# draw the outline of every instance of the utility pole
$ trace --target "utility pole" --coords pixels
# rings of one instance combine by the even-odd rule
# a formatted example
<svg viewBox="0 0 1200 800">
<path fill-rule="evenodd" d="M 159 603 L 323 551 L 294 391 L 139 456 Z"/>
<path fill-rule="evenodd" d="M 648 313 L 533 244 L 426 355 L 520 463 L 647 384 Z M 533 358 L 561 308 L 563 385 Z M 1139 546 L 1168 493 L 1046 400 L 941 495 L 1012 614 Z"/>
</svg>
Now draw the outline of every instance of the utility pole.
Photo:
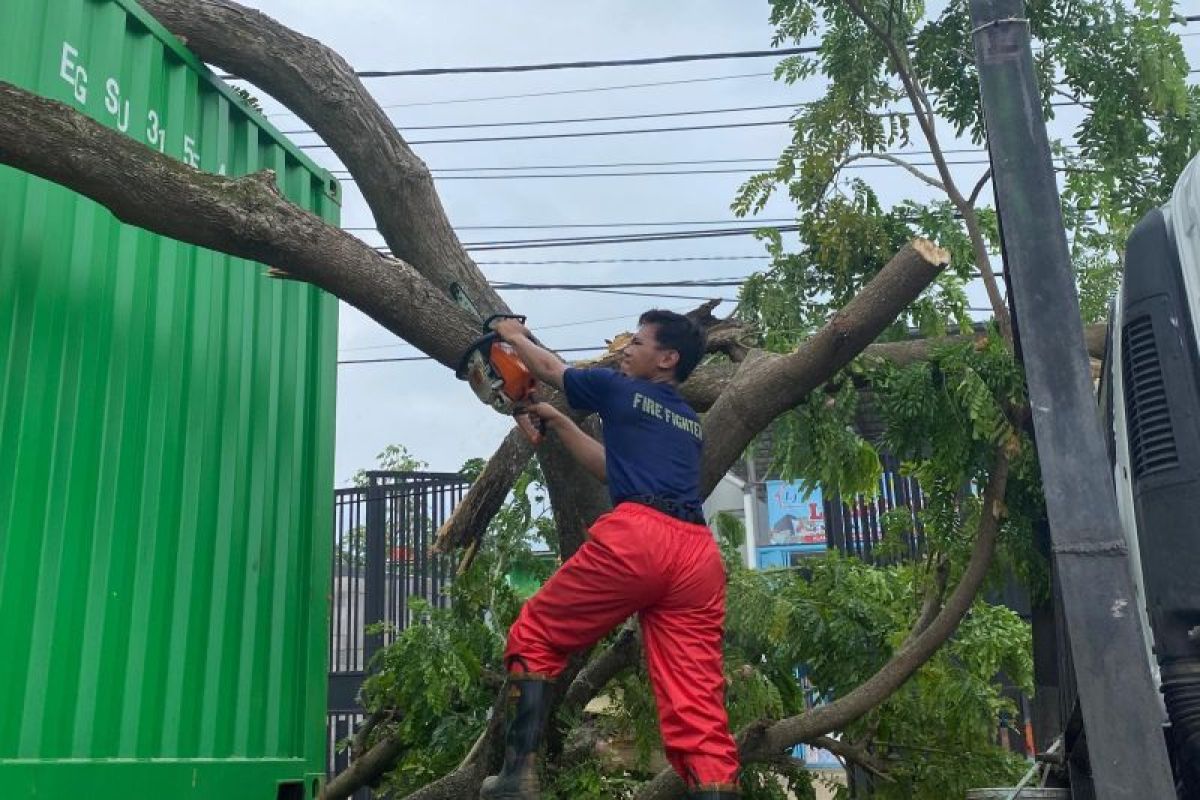
<svg viewBox="0 0 1200 800">
<path fill-rule="evenodd" d="M 1084 343 L 1080 312 L 1031 51 L 1029 26 L 1023 0 L 970 0 L 971 17 L 977 65 L 1019 353 L 1023 359 L 1046 498 L 1054 571 L 1061 590 L 1062 617 L 1072 656 L 1095 796 L 1099 800 L 1173 800 L 1175 795 L 1162 727 L 1163 719 L 1145 652 L 1127 547 L 1118 518 L 1115 495 Z"/>
</svg>

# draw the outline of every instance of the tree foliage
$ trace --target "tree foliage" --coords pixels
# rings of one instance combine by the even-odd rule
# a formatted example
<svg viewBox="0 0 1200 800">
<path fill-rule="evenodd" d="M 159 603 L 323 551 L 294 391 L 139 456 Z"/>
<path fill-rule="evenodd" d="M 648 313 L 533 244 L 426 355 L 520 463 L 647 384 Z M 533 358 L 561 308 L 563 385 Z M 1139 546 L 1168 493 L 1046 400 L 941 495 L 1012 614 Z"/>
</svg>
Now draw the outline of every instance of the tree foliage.
<svg viewBox="0 0 1200 800">
<path fill-rule="evenodd" d="M 928 277 L 873 294 L 874 311 L 828 325 L 915 235 L 935 240 L 950 252 L 953 264 L 895 321 L 883 338 L 902 339 L 915 331 L 930 336 L 970 328 L 967 282 L 982 275 L 996 329 L 984 338 L 937 350 L 923 363 L 895 366 L 862 359 L 850 365 L 830 391 L 807 399 L 778 424 L 778 469 L 832 490 L 871 490 L 879 471 L 879 447 L 919 477 L 929 497 L 919 519 L 901 509 L 885 516 L 885 555 L 901 536 L 918 531 L 924 542 L 924 558 L 881 568 L 830 555 L 801 569 L 759 574 L 730 557 L 729 636 L 726 643 L 730 717 L 748 741 L 770 729 L 792 737 L 769 752 L 750 748 L 743 785 L 751 799 L 781 797 L 784 783 L 803 798 L 809 777 L 790 759 L 791 746 L 834 729 L 842 742 L 824 742 L 880 773 L 874 792 L 881 797 L 958 797 L 969 784 L 1010 778 L 1016 765 L 992 744 L 997 718 L 1013 710 L 998 688 L 999 672 L 1021 689 L 1029 687 L 1028 630 L 1006 610 L 976 599 L 977 580 L 990 562 L 993 524 L 1002 516 L 1001 563 L 992 572 L 1022 574 L 1031 586 L 1044 586 L 1044 568 L 1032 551 L 1031 527 L 1043 512 L 1033 445 L 1025 432 L 1025 393 L 992 260 L 999 243 L 995 212 L 978 205 L 985 183 L 959 187 L 938 128 L 978 143 L 983 137 L 966 0 L 949 0 L 930 10 L 914 0 L 771 0 L 776 44 L 820 42 L 817 52 L 782 60 L 776 76 L 787 83 L 820 83 L 821 96 L 797 108 L 790 141 L 773 169 L 748 181 L 733 202 L 737 214 L 752 214 L 780 189 L 797 205 L 800 247 L 788 248 L 777 234 L 763 234 L 773 263 L 747 283 L 738 313 L 759 329 L 767 349 L 807 357 L 804 341 L 819 330 L 811 364 L 803 358 L 747 358 L 727 381 L 706 420 L 706 471 L 719 475 L 734 459 L 753 427 L 736 417 L 749 402 L 770 409 L 773 398 L 739 396 L 746 385 L 821 385 L 851 351 L 826 341 L 846 337 L 846 327 L 874 335 L 895 308 L 878 302 L 878 294 L 907 299 Z M 346 63 L 311 39 L 225 0 L 142 0 L 208 62 L 249 77 L 306 119 L 352 171 L 392 254 L 386 257 L 281 201 L 265 173 L 231 180 L 189 170 L 76 114 L 0 81 L 0 102 L 14 113 L 1 160 L 81 191 L 146 229 L 279 266 L 273 275 L 309 281 L 356 305 L 444 365 L 452 366 L 478 325 L 450 297 L 452 286 L 467 287 L 487 312 L 506 309 L 457 240 L 433 189 L 431 176 Z M 1162 199 L 1196 144 L 1196 92 L 1185 85 L 1186 65 L 1166 0 L 1033 0 L 1029 14 L 1047 114 L 1060 113 L 1071 134 L 1053 144 L 1063 170 L 1063 197 L 1085 314 L 1099 318 L 1120 266 L 1118 244 L 1141 213 Z M 543 579 L 579 543 L 585 515 L 601 504 L 557 474 L 527 469 L 486 532 L 471 567 L 453 585 L 448 608 L 418 607 L 379 656 L 361 698 L 373 721 L 356 746 L 398 743 L 399 756 L 384 786 L 400 795 L 418 789 L 424 798 L 462 796 L 435 784 L 457 774 L 477 789 L 481 764 L 470 764 L 471 753 L 494 752 L 502 639 L 522 600 L 520 575 Z M 556 717 L 546 783 L 550 797 L 676 796 L 679 784 L 654 776 L 650 755 L 658 748 L 647 681 L 635 658 L 600 683 L 601 704 L 568 709 Z M 868 160 L 892 162 L 922 188 L 908 197 L 881 183 L 846 178 L 845 167 Z M 862 715 L 863 704 L 841 703 L 888 670 L 915 640 L 926 644 Z M 847 710 L 818 733 L 797 734 L 805 708 L 820 699 Z M 853 421 L 867 392 L 887 428 L 882 441 L 865 441 Z M 537 500 L 541 485 L 556 483 L 565 522 L 557 531 Z M 60 160 L 39 157 L 63 149 L 103 148 L 106 157 Z M 384 467 L 411 469 L 420 466 L 402 447 L 381 454 Z M 144 193 L 106 188 L 126 182 L 98 179 L 119 166 Z M 932 163 L 902 161 L 890 151 L 911 144 Z M 603 644 L 585 670 L 617 651 L 623 632 Z M 941 258 L 923 257 L 923 275 L 934 275 Z M 550 546 L 549 558 L 533 551 L 538 541 Z M 737 526 L 721 524 L 727 545 Z"/>
<path fill-rule="evenodd" d="M 898 509 L 883 516 L 885 567 L 833 554 L 806 561 L 802 568 L 763 572 L 745 569 L 734 550 L 743 533 L 729 518 L 719 522 L 729 576 L 726 663 L 731 726 L 788 717 L 848 692 L 879 670 L 903 643 L 932 595 L 935 599 L 965 569 L 982 507 L 978 493 L 999 450 L 1012 462 L 992 586 L 1014 573 L 1038 596 L 1046 591 L 1048 569 L 1033 547 L 1033 526 L 1045 514 L 1036 458 L 1025 424 L 1027 399 L 1022 375 L 1002 328 L 976 331 L 966 290 L 999 248 L 998 216 L 948 179 L 936 123 L 978 144 L 983 133 L 966 0 L 953 0 L 932 16 L 920 4 L 898 0 L 772 0 L 775 44 L 821 41 L 818 53 L 784 59 L 776 73 L 786 83 L 823 78 L 825 94 L 796 110 L 792 140 L 772 170 L 747 180 L 732 205 L 738 214 L 755 213 L 780 188 L 797 206 L 800 248 L 790 250 L 777 232 L 761 234 L 772 264 L 744 285 L 738 310 L 770 350 L 786 353 L 826 323 L 915 235 L 932 239 L 951 252 L 951 266 L 889 329 L 883 339 L 978 333 L 908 366 L 859 359 L 831 392 L 814 394 L 775 423 L 775 473 L 835 492 L 871 494 L 879 484 L 881 450 L 895 456 L 926 491 L 924 510 Z M 1100 319 L 1119 274 L 1119 243 L 1142 212 L 1160 201 L 1194 146 L 1193 98 L 1182 82 L 1186 69 L 1167 3 L 1032 3 L 1030 14 L 1047 117 L 1067 107 L 1075 120 L 1070 140 L 1053 143 L 1064 167 L 1063 201 L 1086 319 Z M 363 687 L 370 709 L 405 708 L 397 726 L 406 749 L 387 785 L 403 793 L 454 769 L 484 725 L 493 694 L 479 687 L 501 671 L 502 637 L 522 601 L 505 576 L 522 569 L 548 575 L 551 565 L 533 555 L 529 544 L 539 538 L 558 551 L 553 524 L 535 513 L 528 496 L 539 477 L 528 470 L 490 527 L 482 554 L 454 586 L 452 607 L 429 612 L 381 654 L 381 672 Z M 940 799 L 1016 778 L 1024 765 L 997 743 L 997 727 L 1017 714 L 1005 685 L 1032 694 L 1030 629 L 1013 611 L 978 598 L 951 640 L 894 695 L 837 734 L 886 766 L 886 776 L 872 781 L 871 797 Z M 601 703 L 559 723 L 566 731 L 564 748 L 544 777 L 547 797 L 630 797 L 653 772 L 660 743 L 645 666 L 634 663 L 607 685 Z M 885 200 L 879 187 L 843 173 L 849 164 L 923 142 L 931 149 L 937 173 L 906 165 L 921 192 Z M 782 752 L 772 761 L 748 764 L 742 783 L 747 798 L 811 797 L 811 775 Z M 883 424 L 882 438 L 867 442 L 855 428 L 864 395 Z M 923 558 L 903 561 L 901 540 L 918 534 Z M 1114 52 L 1128 54 L 1118 79 L 1110 80 Z"/>
<path fill-rule="evenodd" d="M 927 492 L 924 510 L 899 509 L 884 516 L 881 555 L 896 554 L 896 563 L 877 567 L 835 554 L 807 561 L 802 568 L 763 572 L 744 569 L 733 548 L 743 533 L 730 519 L 720 522 L 729 575 L 727 653 L 728 705 L 734 729 L 758 720 L 781 719 L 848 692 L 877 671 L 902 644 L 927 601 L 964 569 L 981 509 L 978 494 L 998 449 L 1013 461 L 993 585 L 1014 572 L 1038 595 L 1046 590 L 1046 565 L 1034 551 L 1032 529 L 1044 513 L 1036 456 L 1024 423 L 1027 402 L 1023 377 L 1001 330 L 992 329 L 905 367 L 860 359 L 831 393 L 815 393 L 774 425 L 775 471 L 836 492 L 869 493 L 878 485 L 881 450 L 896 456 Z M 950 251 L 953 265 L 888 329 L 885 340 L 974 330 L 966 288 L 1000 247 L 997 214 L 940 176 L 909 169 L 924 185 L 918 194 L 885 202 L 876 186 L 844 176 L 844 166 L 922 141 L 941 149 L 913 119 L 928 101 L 929 115 L 975 143 L 984 140 L 965 1 L 951 0 L 937 16 L 903 1 L 773 0 L 776 44 L 820 40 L 819 52 L 782 61 L 776 77 L 790 83 L 822 77 L 826 93 L 796 111 L 792 140 L 772 170 L 747 180 L 732 205 L 738 214 L 753 213 L 781 188 L 797 206 L 800 247 L 791 251 L 776 232 L 761 234 L 772 264 L 743 287 L 738 310 L 772 351 L 788 352 L 842 308 L 914 235 L 930 238 Z M 1166 3 L 1138 2 L 1134 8 L 1099 0 L 1086 3 L 1034 3 L 1030 11 L 1048 118 L 1068 99 L 1077 121 L 1070 141 L 1054 142 L 1066 170 L 1062 196 L 1087 320 L 1099 319 L 1119 274 L 1119 243 L 1142 212 L 1160 201 L 1194 146 L 1193 99 L 1182 83 L 1186 70 Z M 536 536 L 557 549 L 553 525 L 534 513 L 527 494 L 538 477 L 528 471 L 489 529 L 483 554 L 454 586 L 451 609 L 431 611 L 381 655 L 382 672 L 363 688 L 372 708 L 405 708 L 405 752 L 388 784 L 408 791 L 454 768 L 484 724 L 492 693 L 480 690 L 482 676 L 499 672 L 503 635 L 521 601 L 504 575 L 517 568 L 550 571 L 528 548 Z M 838 733 L 886 765 L 886 777 L 874 781 L 872 797 L 939 799 L 1015 778 L 1024 766 L 997 743 L 997 726 L 1017 713 L 1003 682 L 1026 694 L 1033 692 L 1029 627 L 1011 610 L 979 599 L 950 641 L 892 697 Z M 588 742 L 593 753 L 624 749 L 625 758 L 564 757 L 545 777 L 548 797 L 630 797 L 651 771 L 660 743 L 645 666 L 626 668 L 604 691 L 602 707 L 558 723 L 570 729 L 566 749 Z M 747 798 L 811 797 L 811 776 L 783 752 L 775 761 L 749 765 L 742 781 Z M 865 441 L 854 426 L 865 389 L 885 427 L 880 441 Z M 923 558 L 902 562 L 900 540 L 920 531 Z M 1108 80 L 1115 51 L 1130 55 L 1118 80 Z M 432 739 L 408 735 L 406 726 L 435 730 Z M 404 668 L 433 650 L 420 669 Z"/>
<path fill-rule="evenodd" d="M 937 125 L 977 145 L 985 141 L 967 0 L 951 0 L 933 14 L 921 3 L 898 0 L 771 0 L 776 45 L 820 43 L 817 51 L 784 60 L 775 75 L 789 84 L 824 79 L 824 94 L 796 110 L 791 141 L 773 168 L 746 181 L 732 206 L 736 214 L 754 214 L 782 190 L 797 205 L 799 248 L 788 249 L 777 232 L 762 233 L 771 266 L 748 281 L 740 296 L 739 313 L 759 328 L 767 348 L 786 353 L 824 322 L 877 272 L 897 243 L 923 234 L 952 252 L 952 266 L 886 332 L 885 339 L 973 332 L 966 286 L 990 267 L 1000 241 L 996 212 L 980 202 L 982 183 L 968 193 L 950 181 Z M 927 492 L 926 506 L 917 519 L 902 509 L 883 518 L 888 537 L 921 524 L 926 563 L 873 568 L 835 557 L 811 562 L 800 580 L 791 575 L 737 575 L 731 584 L 731 611 L 743 608 L 735 598 L 750 584 L 765 582 L 732 629 L 739 638 L 758 630 L 764 644 L 773 626 L 795 626 L 787 640 L 802 650 L 782 661 L 808 665 L 811 682 L 834 697 L 864 678 L 912 618 L 941 561 L 953 574 L 968 556 L 976 502 L 971 488 L 982 484 L 997 449 L 1013 457 L 996 577 L 1015 572 L 1037 598 L 1047 592 L 1047 565 L 1033 547 L 1033 524 L 1045 514 L 1036 455 L 1024 428 L 1027 402 L 1022 374 L 1001 332 L 994 327 L 975 340 L 936 350 L 927 361 L 902 367 L 860 359 L 848 368 L 837 391 L 811 398 L 778 420 L 772 430 L 774 474 L 849 495 L 878 492 L 881 450 L 896 456 Z M 1132 227 L 1148 209 L 1165 201 L 1182 167 L 1197 149 L 1197 91 L 1185 85 L 1187 72 L 1171 2 L 1104 0 L 1069 2 L 1030 2 L 1029 17 L 1046 118 L 1065 135 L 1051 143 L 1062 172 L 1062 200 L 1085 322 L 1101 320 L 1120 278 L 1121 246 Z M 947 797 L 1003 777 L 1014 765 L 994 744 L 994 721 L 1013 711 L 996 689 L 999 674 L 1030 690 L 1028 627 L 1004 609 L 978 602 L 951 642 L 888 702 L 844 732 L 892 758 L 894 784 L 876 783 L 874 797 Z M 907 162 L 910 194 L 849 176 L 844 167 L 861 160 L 894 160 L 900 147 L 931 157 L 933 164 Z M 832 639 L 824 639 L 825 625 L 847 622 L 821 616 L 849 587 L 860 613 Z M 880 417 L 884 433 L 877 441 L 865 441 L 856 426 L 864 402 Z M 791 674 L 783 674 L 778 686 L 795 693 Z"/>
</svg>

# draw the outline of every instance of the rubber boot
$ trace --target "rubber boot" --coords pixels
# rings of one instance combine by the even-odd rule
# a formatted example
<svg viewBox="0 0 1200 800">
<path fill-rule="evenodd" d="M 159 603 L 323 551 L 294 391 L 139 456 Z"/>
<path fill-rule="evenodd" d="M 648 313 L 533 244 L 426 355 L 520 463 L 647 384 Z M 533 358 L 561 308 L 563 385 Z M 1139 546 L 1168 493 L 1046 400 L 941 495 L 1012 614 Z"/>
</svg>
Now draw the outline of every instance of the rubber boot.
<svg viewBox="0 0 1200 800">
<path fill-rule="evenodd" d="M 481 785 L 480 800 L 540 800 L 540 789 L 536 763 L 552 686 L 548 680 L 511 677 L 510 690 L 515 697 L 515 708 L 508 724 L 504 763 L 500 774 L 487 777 Z"/>
</svg>

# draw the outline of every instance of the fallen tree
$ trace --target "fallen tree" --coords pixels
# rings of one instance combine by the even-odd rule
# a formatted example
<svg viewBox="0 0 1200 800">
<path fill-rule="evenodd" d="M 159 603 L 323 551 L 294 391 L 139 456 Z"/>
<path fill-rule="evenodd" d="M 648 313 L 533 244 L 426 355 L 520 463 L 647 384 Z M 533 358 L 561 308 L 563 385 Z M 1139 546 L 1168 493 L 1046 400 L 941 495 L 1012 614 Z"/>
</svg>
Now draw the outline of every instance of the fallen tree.
<svg viewBox="0 0 1200 800">
<path fill-rule="evenodd" d="M 143 5 L 203 59 L 250 81 L 294 111 L 333 149 L 363 191 L 391 255 L 384 255 L 281 197 L 269 172 L 230 178 L 199 172 L 58 104 L 0 81 L 0 161 L 88 195 L 126 222 L 159 234 L 268 265 L 271 277 L 309 282 L 355 306 L 399 337 L 451 369 L 478 330 L 479 322 L 452 300 L 452 287 L 463 287 L 483 315 L 509 311 L 466 252 L 447 220 L 430 174 L 344 60 L 315 40 L 228 0 L 143 0 Z M 700 367 L 683 388 L 687 399 L 706 414 L 702 488 L 706 494 L 770 422 L 834 380 L 845 366 L 864 352 L 899 364 L 923 357 L 930 344 L 874 342 L 948 267 L 949 251 L 917 237 L 903 246 L 843 305 L 789 353 L 768 352 L 751 346 L 738 323 L 711 317 L 711 306 L 695 312 L 709 333 L 709 349 L 725 356 Z M 886 700 L 949 638 L 970 607 L 990 563 L 1003 513 L 1009 456 L 1001 451 L 987 475 L 984 506 L 972 549 L 953 589 L 938 583 L 906 641 L 877 673 L 833 703 L 799 716 L 754 722 L 738 733 L 746 762 L 771 762 L 798 742 L 820 742 L 877 772 L 883 771 L 863 743 L 837 743 L 824 737 Z M 1007 313 L 987 259 L 985 234 L 974 207 L 982 182 L 971 193 L 958 191 L 938 143 L 932 107 L 893 32 L 882 28 L 863 5 L 849 2 L 847 9 L 888 48 L 889 70 L 899 77 L 939 171 L 935 183 L 947 192 L 968 229 L 969 248 L 984 279 L 1000 330 L 1007 336 Z M 563 558 L 578 548 L 591 521 L 608 506 L 606 495 L 551 438 L 536 451 L 549 485 Z M 509 435 L 439 538 L 441 548 L 469 547 L 468 560 L 479 546 L 479 536 L 534 451 L 520 437 Z M 622 634 L 612 646 L 575 661 L 561 683 L 562 710 L 579 710 L 638 657 L 633 635 Z M 429 799 L 473 796 L 501 750 L 498 717 L 495 713 L 456 769 L 409 796 Z M 374 735 L 373 727 L 360 732 L 357 765 L 327 785 L 325 798 L 346 797 L 390 769 L 398 753 L 395 738 Z M 641 799 L 678 797 L 682 786 L 666 771 L 639 789 Z"/>
</svg>

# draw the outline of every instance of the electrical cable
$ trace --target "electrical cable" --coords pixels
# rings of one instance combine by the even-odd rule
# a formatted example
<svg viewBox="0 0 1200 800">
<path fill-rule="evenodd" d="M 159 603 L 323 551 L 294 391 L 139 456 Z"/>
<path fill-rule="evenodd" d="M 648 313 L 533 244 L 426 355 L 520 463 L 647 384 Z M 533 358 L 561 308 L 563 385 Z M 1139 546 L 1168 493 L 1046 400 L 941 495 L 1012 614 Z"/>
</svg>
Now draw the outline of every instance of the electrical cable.
<svg viewBox="0 0 1200 800">
<path fill-rule="evenodd" d="M 717 300 L 725 302 L 736 302 L 736 298 L 717 296 L 648 292 L 630 291 L 614 289 L 594 289 L 590 288 L 575 290 L 583 292 L 630 296 L 697 300 L 706 301 Z"/>
<path fill-rule="evenodd" d="M 617 177 L 678 176 L 721 174 L 755 174 L 765 172 L 760 168 L 723 168 L 717 169 L 634 171 L 559 173 L 538 173 L 491 175 L 447 175 L 437 176 L 438 181 L 465 180 L 479 181 L 488 180 L 561 179 Z M 904 169 L 905 165 L 890 162 L 851 163 L 841 168 L 847 170 L 882 169 Z M 946 160 L 948 166 L 989 164 L 989 160 Z M 908 162 L 908 166 L 917 167 L 932 167 L 937 166 L 936 162 Z"/>
<path fill-rule="evenodd" d="M 424 356 L 408 356 L 336 360 L 337 365 L 392 363 L 426 361 L 432 361 L 432 357 Z M 551 348 L 554 352 L 561 353 L 596 351 L 605 351 L 609 349 L 602 345 L 587 347 Z M 989 312 L 993 309 L 987 307 L 968 307 L 967 310 L 977 312 Z M 410 348 L 412 345 L 405 344 L 401 345 L 382 345 L 377 347 L 401 346 Z M 554 326 L 541 326 L 538 330 L 544 330 Z"/>
<path fill-rule="evenodd" d="M 666 263 L 689 262 L 755 260 L 770 260 L 772 256 L 764 254 L 751 255 L 709 256 L 686 256 L 651 258 L 572 259 L 520 260 L 476 261 L 477 266 L 513 266 L 558 265 L 610 264 L 625 263 Z"/>
<path fill-rule="evenodd" d="M 672 160 L 662 161 L 602 162 L 567 164 L 533 164 L 502 166 L 479 166 L 434 168 L 430 171 L 436 175 L 441 173 L 538 170 L 677 166 L 741 163 L 778 163 L 779 155 L 773 157 L 755 158 Z M 942 154 L 982 154 L 987 152 L 986 148 L 978 147 L 968 148 L 947 148 L 942 150 Z M 897 156 L 907 156 L 932 155 L 932 150 L 896 150 L 881 154 Z M 349 175 L 350 171 L 346 169 L 332 169 L 331 173 L 337 175 Z M 1064 149 L 1075 150 L 1079 149 L 1080 145 L 1064 145 Z"/>
<path fill-rule="evenodd" d="M 602 228 L 627 227 L 650 227 L 688 225 L 727 225 L 753 221 L 771 223 L 780 223 L 791 222 L 795 218 L 753 218 L 747 221 L 735 218 L 720 220 L 694 220 L 639 222 L 577 223 L 527 224 L 505 225 L 473 225 L 453 226 L 455 230 L 505 230 L 550 229 Z M 350 232 L 368 232 L 378 230 L 373 226 L 352 226 L 341 229 Z"/>
<path fill-rule="evenodd" d="M 619 320 L 627 320 L 635 318 L 636 314 L 626 314 L 612 316 L 543 325 L 535 325 L 538 331 L 566 328 Z M 339 352 L 351 352 L 367 350 L 375 350 L 396 347 L 413 348 L 413 345 L 406 343 L 393 343 L 381 345 L 373 345 L 344 348 L 339 348 Z M 668 309 L 677 313 L 682 313 L 691 310 L 691 306 Z"/>
<path fill-rule="evenodd" d="M 769 121 L 745 122 L 704 125 L 575 132 L 569 133 L 529 134 L 494 137 L 473 137 L 454 139 L 408 140 L 407 145 L 452 144 L 512 141 L 540 140 L 675 132 L 682 132 L 738 128 L 757 127 L 792 124 L 793 120 L 773 120 Z M 915 115 L 913 111 L 888 111 L 877 113 L 881 117 L 907 117 Z M 298 149 L 329 149 L 329 145 L 322 143 L 297 144 Z M 1077 106 L 1081 104 L 1074 101 L 1050 102 L 1049 107 Z"/>
<path fill-rule="evenodd" d="M 401 128 L 405 131 L 462 129 L 479 128 L 530 126 L 554 124 L 572 124 L 576 123 L 690 116 L 765 110 L 793 109 L 797 107 L 797 103 L 784 103 L 779 104 L 711 109 L 588 117 L 539 120 L 529 120 L 502 122 L 468 123 L 414 126 L 405 125 Z M 312 128 L 280 131 L 285 135 L 304 135 L 316 133 Z"/>
<path fill-rule="evenodd" d="M 670 132 L 708 130 L 751 127 L 758 127 L 790 124 L 791 120 L 774 120 L 770 121 L 714 124 L 708 125 L 583 132 L 547 134 L 532 134 L 496 137 L 476 137 L 453 139 L 409 140 L 408 145 L 449 144 L 572 138 Z M 300 149 L 329 149 L 329 145 L 322 143 L 296 145 Z"/>
<path fill-rule="evenodd" d="M 645 234 L 624 236 L 590 237 L 550 239 L 508 240 L 462 243 L 465 250 L 472 252 L 479 252 L 495 250 L 518 249 L 606 244 L 635 243 L 700 238 L 714 238 L 752 234 L 759 230 L 771 229 L 783 232 L 793 232 L 799 229 L 797 225 L 787 226 L 766 226 L 759 228 L 718 229 Z M 376 247 L 375 250 L 386 255 L 391 253 L 384 247 Z"/>
<path fill-rule="evenodd" d="M 570 69 L 586 69 L 606 67 L 640 66 L 703 61 L 787 56 L 818 52 L 817 45 L 767 50 L 717 52 L 625 59 L 561 62 L 520 65 L 427 68 L 407 70 L 372 70 L 356 71 L 355 76 L 362 78 L 407 77 L 458 74 L 508 73 Z"/>
<path fill-rule="evenodd" d="M 386 110 L 398 108 L 424 107 L 441 105 L 482 102 L 600 92 L 679 85 L 772 76 L 772 71 L 660 81 L 592 87 L 476 97 L 384 104 L 379 107 Z M 298 116 L 293 112 L 288 110 L 266 114 L 268 118 L 287 116 Z"/>
<path fill-rule="evenodd" d="M 428 361 L 433 360 L 430 356 L 412 356 L 410 357 L 395 357 L 368 359 L 337 360 L 336 365 L 399 362 Z M 582 347 L 555 349 L 554 352 L 564 353 L 565 352 L 580 352 L 601 350 L 602 351 L 608 349 L 603 346 L 594 346 L 592 347 Z"/>
<path fill-rule="evenodd" d="M 609 283 L 578 284 L 568 283 L 553 284 L 545 283 L 520 283 L 500 281 L 489 282 L 491 286 L 499 290 L 507 290 L 522 289 L 526 290 L 545 289 L 581 290 L 588 289 L 688 287 L 721 287 L 740 286 L 751 276 L 741 276 L 729 278 L 695 279 L 686 280 L 664 281 Z"/>
<path fill-rule="evenodd" d="M 509 73 L 569 69 L 586 69 L 608 67 L 641 66 L 670 63 L 785 56 L 820 52 L 820 45 L 803 45 L 797 47 L 750 51 L 717 52 L 625 59 L 543 63 L 539 64 L 428 68 L 404 70 L 368 70 L 354 71 L 356 76 L 362 78 L 407 77 L 458 74 Z M 1200 14 L 1172 18 L 1171 24 L 1182 24 L 1200 20 Z M 909 39 L 907 43 L 910 47 L 915 40 Z M 219 76 L 225 78 L 230 78 L 235 76 Z"/>
</svg>

